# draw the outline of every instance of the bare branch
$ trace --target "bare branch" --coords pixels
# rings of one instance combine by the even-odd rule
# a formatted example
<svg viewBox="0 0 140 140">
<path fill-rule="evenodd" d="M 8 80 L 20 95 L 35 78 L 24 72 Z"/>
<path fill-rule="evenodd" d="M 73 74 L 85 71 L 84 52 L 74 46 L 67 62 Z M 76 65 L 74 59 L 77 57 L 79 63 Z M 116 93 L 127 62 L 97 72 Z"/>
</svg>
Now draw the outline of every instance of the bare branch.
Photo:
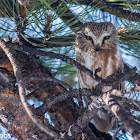
<svg viewBox="0 0 140 140">
<path fill-rule="evenodd" d="M 82 71 L 94 78 L 98 80 L 99 86 L 102 85 L 114 85 L 118 84 L 118 83 L 128 79 L 132 76 L 131 75 L 135 74 L 136 68 L 131 69 L 128 71 L 124 73 L 117 73 L 110 76 L 105 79 L 103 79 L 97 76 L 97 72 L 101 70 L 100 69 L 96 69 L 94 73 L 85 67 L 81 65 L 74 60 L 64 55 L 57 54 L 52 52 L 47 52 L 39 50 L 25 46 L 21 46 L 17 44 L 13 44 L 9 42 L 5 43 L 2 39 L 1 42 L 1 46 L 3 45 L 5 50 L 5 48 L 6 44 L 10 49 L 9 48 L 7 52 L 8 52 L 13 49 L 25 52 L 27 52 L 31 55 L 40 55 L 47 56 L 51 58 L 55 58 L 60 59 L 65 62 L 70 64 L 78 68 Z M 113 112 L 120 121 L 124 124 L 125 128 L 128 127 L 127 129 L 133 136 L 137 138 L 137 135 L 138 131 L 134 129 L 134 125 L 137 129 L 138 125 L 138 121 L 137 118 L 131 117 L 132 116 L 130 112 L 126 112 L 125 112 L 124 108 L 121 108 L 120 103 L 115 100 L 118 97 L 122 98 L 123 94 L 119 91 L 115 92 L 115 98 L 114 96 L 114 92 L 112 91 L 108 96 L 108 93 L 103 94 L 102 96 L 104 103 L 105 103 L 110 106 L 110 108 L 115 111 Z M 64 90 L 63 93 L 56 96 L 45 103 L 37 109 L 36 110 L 37 115 L 43 114 L 47 111 L 53 107 L 53 105 L 66 100 L 66 99 L 76 97 L 76 98 L 80 95 L 86 96 L 90 96 L 92 94 L 90 90 L 84 89 L 74 90 L 68 85 L 54 78 L 41 77 L 42 79 L 46 81 L 47 80 L 53 82 L 58 82 L 58 83 L 70 88 L 70 91 Z M 71 127 L 68 132 L 66 136 L 69 137 L 70 135 L 68 134 L 72 133 L 75 138 L 82 130 L 87 124 L 91 118 L 90 117 L 94 115 L 94 111 L 98 111 L 99 106 L 98 106 L 95 101 L 92 106 L 90 106 L 87 113 L 85 112 L 82 116 L 78 118 L 76 122 L 71 125 Z M 28 82 L 33 81 L 31 80 L 36 80 L 40 81 L 41 79 L 40 78 L 35 76 L 27 81 Z M 130 126 L 130 121 L 128 121 L 131 120 L 135 124 Z M 94 94 L 99 93 L 95 89 Z M 16 68 L 15 72 L 19 69 L 15 66 L 14 68 Z M 21 84 L 26 84 L 22 82 L 24 81 L 20 81 Z M 123 113 L 125 113 L 125 117 L 124 119 Z M 92 108 L 94 108 L 94 110 L 92 113 Z M 11 57 L 11 53 L 10 51 L 10 56 L 8 57 Z M 88 116 L 90 118 L 84 118 Z M 16 73 L 17 75 L 21 73 Z M 118 107 L 119 111 L 116 109 Z M 40 108 L 40 114 L 39 112 L 38 114 L 39 110 Z M 16 62 L 16 61 L 17 60 L 13 61 Z M 107 96 L 108 98 L 105 97 Z M 128 110 L 129 111 L 129 107 Z"/>
<path fill-rule="evenodd" d="M 136 86 L 138 87 L 130 88 L 126 89 L 125 92 L 126 93 L 134 92 L 139 91 L 140 91 L 140 86 Z"/>
<path fill-rule="evenodd" d="M 67 133 L 65 132 L 63 136 L 65 140 L 67 138 L 71 138 L 75 139 L 78 135 L 79 134 L 81 133 L 84 128 L 90 121 L 99 110 L 100 109 L 99 105 L 96 105 L 99 103 L 93 102 L 89 105 L 89 106 L 84 112 L 81 116 L 79 116 L 75 123 L 74 123 L 70 126 L 68 131 Z"/>
<path fill-rule="evenodd" d="M 72 59 L 67 56 L 51 52 L 47 52 L 39 50 L 34 48 L 29 48 L 31 47 L 15 44 L 14 43 L 14 48 L 12 43 L 8 43 L 9 47 L 10 47 L 16 50 L 28 52 L 32 55 L 36 55 L 47 56 L 51 58 L 56 58 L 61 60 L 79 69 L 84 72 L 88 75 L 95 79 L 99 84 L 103 86 L 107 85 L 108 86 L 112 85 L 114 86 L 120 83 L 125 80 L 131 79 L 133 79 L 129 77 L 132 77 L 130 76 L 135 74 L 136 68 L 130 69 L 126 74 L 124 73 L 116 73 L 109 76 L 105 79 L 100 78 L 97 74 L 97 72 L 101 71 L 100 67 L 93 72 L 84 66 L 80 64 L 76 61 Z"/>
<path fill-rule="evenodd" d="M 13 67 L 14 72 L 18 86 L 20 98 L 23 105 L 27 113 L 35 124 L 43 131 L 53 137 L 56 138 L 59 136 L 57 133 L 51 130 L 41 123 L 41 121 L 34 115 L 29 106 L 29 105 L 26 100 L 25 95 L 25 91 L 24 84 L 20 68 L 18 63 L 13 54 L 12 50 L 9 49 L 6 44 L 1 38 L 0 41 L 0 45 L 3 50 L 9 59 L 11 63 L 11 64 Z"/>
<path fill-rule="evenodd" d="M 133 84 L 133 85 L 140 86 L 140 74 L 139 73 L 135 73 L 133 76 L 128 78 L 127 80 Z M 126 72 L 130 70 L 130 67 L 128 65 L 124 64 L 124 71 Z"/>
<path fill-rule="evenodd" d="M 68 84 L 64 82 L 53 77 L 49 77 L 45 76 L 47 77 L 43 76 L 44 77 L 39 76 L 36 76 L 32 77 L 26 77 L 25 82 L 26 80 L 26 84 L 32 81 L 52 81 L 60 84 L 68 88 L 70 89 L 68 90 L 72 90 L 72 87 Z"/>
<path fill-rule="evenodd" d="M 73 89 L 70 91 L 66 91 L 55 97 L 46 102 L 42 105 L 36 109 L 36 114 L 39 115 L 39 116 L 44 114 L 51 109 L 53 105 L 58 104 L 60 102 L 67 100 L 69 98 L 73 98 L 73 97 L 77 98 L 79 95 L 82 96 L 91 96 L 92 94 L 91 90 L 87 89 Z M 93 91 L 94 93 L 94 90 Z"/>
<path fill-rule="evenodd" d="M 139 125 L 140 121 L 139 123 L 138 120 L 133 119 L 132 115 L 129 110 L 130 109 L 124 106 L 123 107 L 117 102 L 119 101 L 115 99 L 115 96 L 120 96 L 120 91 L 114 90 L 111 92 L 109 92 L 105 94 L 103 94 L 102 98 L 101 96 L 102 101 L 110 107 L 112 111 L 115 115 L 122 123 L 124 125 L 125 129 L 131 133 L 135 140 L 138 140 L 140 137 L 140 132 Z"/>
<path fill-rule="evenodd" d="M 85 0 L 81 0 L 79 1 L 78 2 L 78 3 L 87 5 L 87 6 L 91 4 L 93 7 L 97 5 L 98 5 L 98 6 L 100 9 L 109 13 L 117 16 L 118 17 L 133 21 L 137 21 L 140 22 L 140 13 L 132 12 L 128 10 L 123 10 L 123 9 L 111 4 L 112 3 L 108 2 L 105 0 L 99 1 L 101 0 L 89 0 L 83 1 Z"/>
<path fill-rule="evenodd" d="M 123 125 L 119 127 L 114 134 L 112 138 L 112 140 L 116 140 L 117 136 L 117 135 L 120 131 L 124 129 L 124 126 Z"/>
</svg>

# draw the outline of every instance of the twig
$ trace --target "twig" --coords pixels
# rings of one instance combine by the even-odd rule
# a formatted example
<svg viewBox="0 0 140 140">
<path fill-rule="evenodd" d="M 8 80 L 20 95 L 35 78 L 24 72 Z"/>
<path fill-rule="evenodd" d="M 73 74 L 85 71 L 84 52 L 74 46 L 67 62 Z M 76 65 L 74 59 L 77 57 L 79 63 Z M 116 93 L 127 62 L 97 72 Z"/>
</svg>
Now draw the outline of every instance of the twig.
<svg viewBox="0 0 140 140">
<path fill-rule="evenodd" d="M 121 100 L 123 103 L 128 103 L 131 107 L 132 105 L 136 107 L 136 109 L 139 109 L 140 111 L 140 102 L 133 99 L 126 97 L 118 96 L 114 97 L 118 100 L 118 104 Z M 122 91 L 117 91 L 120 92 Z M 140 91 L 140 90 L 139 89 L 139 91 Z M 133 107 L 133 109 L 134 109 L 134 108 Z"/>
<path fill-rule="evenodd" d="M 140 117 L 139 116 L 135 116 L 131 115 L 130 118 L 139 124 L 140 124 Z M 140 111 L 140 110 L 139 109 L 139 111 Z"/>
<path fill-rule="evenodd" d="M 58 83 L 68 88 L 70 89 L 68 90 L 72 90 L 72 87 L 68 84 L 64 82 L 53 77 L 48 77 L 42 76 L 44 77 L 41 76 L 37 77 L 39 76 L 35 76 L 33 77 L 26 77 L 25 81 L 27 82 L 25 83 L 28 83 L 32 81 L 50 81 Z M 26 79 L 27 79 L 27 80 L 26 81 Z"/>
<path fill-rule="evenodd" d="M 80 132 L 81 133 L 83 129 L 90 121 L 94 116 L 100 109 L 100 108 L 97 104 L 96 102 L 92 102 L 88 107 L 88 108 L 85 109 L 84 113 L 80 116 L 78 118 L 75 123 L 72 124 L 69 128 L 69 129 L 67 133 L 65 132 L 63 136 L 63 139 L 73 138 L 74 140 Z"/>
<path fill-rule="evenodd" d="M 119 131 L 124 129 L 124 126 L 122 124 L 116 131 L 113 136 L 112 139 L 112 140 L 116 140 L 117 136 L 117 135 L 119 132 Z"/>
<path fill-rule="evenodd" d="M 30 108 L 28 103 L 27 102 L 25 98 L 25 92 L 24 83 L 22 79 L 23 79 L 21 72 L 21 70 L 17 61 L 13 54 L 12 50 L 8 48 L 6 44 L 1 38 L 0 41 L 0 46 L 3 50 L 9 59 L 11 63 L 11 64 L 13 67 L 14 72 L 18 86 L 19 93 L 21 101 L 27 113 L 35 124 L 43 131 L 53 137 L 56 138 L 59 136 L 57 133 L 51 130 L 47 127 L 41 123 L 41 122 L 33 113 Z"/>
<path fill-rule="evenodd" d="M 128 81 L 132 83 L 134 85 L 140 86 L 140 74 L 139 73 L 135 73 L 133 76 L 128 78 Z M 130 70 L 130 67 L 126 64 L 124 62 L 124 71 L 126 72 Z"/>
<path fill-rule="evenodd" d="M 53 98 L 49 100 L 42 105 L 36 109 L 36 114 L 39 116 L 45 113 L 51 109 L 53 105 L 55 105 L 57 103 L 67 100 L 69 98 L 73 98 L 73 97 L 77 98 L 79 95 L 82 96 L 90 96 L 92 95 L 91 90 L 87 89 L 73 89 L 70 91 L 64 91 L 66 92 L 59 94 L 61 95 L 56 96 Z M 94 93 L 94 90 L 93 91 Z"/>
<path fill-rule="evenodd" d="M 131 41 L 129 40 L 133 40 L 137 41 L 135 40 L 140 41 L 140 31 L 135 31 L 135 32 L 132 30 L 128 31 L 124 31 L 126 30 L 124 29 L 125 30 L 121 29 L 119 30 L 118 31 L 118 35 L 120 36 L 120 40 Z M 136 35 L 138 36 L 135 36 Z"/>
<path fill-rule="evenodd" d="M 140 111 L 140 102 L 136 101 L 132 99 L 127 98 L 129 99 L 127 100 L 130 101 L 138 108 L 139 108 Z"/>
<path fill-rule="evenodd" d="M 75 41 L 75 35 L 69 35 L 67 36 L 60 36 L 50 37 L 49 41 L 44 40 L 46 39 L 38 38 L 26 38 L 27 41 L 24 40 L 24 45 L 29 46 L 41 48 L 42 47 L 37 47 L 41 44 L 42 44 L 44 49 L 44 47 L 48 48 L 59 47 L 70 46 L 76 44 L 74 43 Z M 57 42 L 56 44 L 53 42 Z M 33 43 L 30 43 L 31 42 Z"/>
<path fill-rule="evenodd" d="M 140 91 L 140 86 L 132 88 L 130 88 L 126 89 L 125 92 L 125 93 L 129 93 L 133 92 Z"/>
</svg>

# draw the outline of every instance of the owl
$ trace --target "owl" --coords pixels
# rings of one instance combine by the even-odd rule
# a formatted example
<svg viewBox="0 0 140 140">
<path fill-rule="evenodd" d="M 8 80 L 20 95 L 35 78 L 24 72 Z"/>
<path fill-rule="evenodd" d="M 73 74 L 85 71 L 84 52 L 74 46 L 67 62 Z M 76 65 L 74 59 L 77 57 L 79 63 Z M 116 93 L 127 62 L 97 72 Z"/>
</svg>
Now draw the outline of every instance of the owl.
<svg viewBox="0 0 140 140">
<path fill-rule="evenodd" d="M 78 62 L 82 65 L 93 71 L 98 68 L 100 67 L 101 68 L 101 72 L 97 73 L 100 77 L 104 79 L 108 76 L 114 73 L 123 72 L 123 61 L 121 56 L 121 52 L 119 48 L 119 38 L 117 32 L 117 31 L 112 23 L 108 22 L 94 23 L 96 22 L 88 22 L 84 24 L 83 24 L 80 29 L 76 34 L 75 48 L 76 58 L 77 62 Z M 108 131 L 116 129 L 116 119 L 115 117 L 107 105 L 104 105 L 101 110 L 99 110 L 93 118 L 94 124 L 99 131 L 104 132 L 108 132 Z M 88 88 L 86 89 L 92 88 L 90 87 L 95 88 L 98 83 L 97 81 L 96 81 L 92 78 L 78 69 L 77 68 L 77 73 L 79 88 Z M 110 86 L 104 86 L 101 90 L 103 91 L 101 92 L 106 92 L 112 89 L 112 87 Z M 96 96 L 91 96 L 89 100 L 86 96 L 85 99 L 86 105 L 88 105 L 88 101 L 90 100 L 94 100 Z M 117 86 L 119 89 L 123 87 L 124 89 L 124 84 L 121 84 Z"/>
</svg>

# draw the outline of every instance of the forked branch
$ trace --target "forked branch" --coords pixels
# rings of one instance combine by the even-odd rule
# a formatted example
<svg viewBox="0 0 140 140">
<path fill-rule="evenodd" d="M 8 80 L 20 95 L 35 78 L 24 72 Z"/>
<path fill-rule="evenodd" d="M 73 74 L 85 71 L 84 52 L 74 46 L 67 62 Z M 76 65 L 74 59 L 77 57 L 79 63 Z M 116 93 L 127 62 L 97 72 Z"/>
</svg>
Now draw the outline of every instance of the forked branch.
<svg viewBox="0 0 140 140">
<path fill-rule="evenodd" d="M 13 50 L 10 49 L 1 38 L 0 41 L 0 46 L 3 50 L 9 59 L 11 63 L 12 67 L 13 65 L 14 74 L 16 78 L 16 81 L 18 85 L 19 95 L 22 103 L 27 113 L 35 124 L 43 131 L 48 134 L 54 138 L 58 138 L 59 137 L 58 133 L 57 133 L 54 131 L 53 131 L 47 127 L 42 123 L 41 122 L 37 117 L 31 110 L 28 103 L 27 102 L 26 98 L 25 97 L 25 90 L 23 78 L 22 76 L 20 67 L 18 62 L 14 56 Z"/>
</svg>

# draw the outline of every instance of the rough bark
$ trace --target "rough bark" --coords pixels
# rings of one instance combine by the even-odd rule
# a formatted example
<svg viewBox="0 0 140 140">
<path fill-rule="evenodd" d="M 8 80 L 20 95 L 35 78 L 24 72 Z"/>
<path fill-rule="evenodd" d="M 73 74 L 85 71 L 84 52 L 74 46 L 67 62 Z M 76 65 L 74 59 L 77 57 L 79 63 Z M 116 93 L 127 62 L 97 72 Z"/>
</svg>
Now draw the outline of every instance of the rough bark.
<svg viewBox="0 0 140 140">
<path fill-rule="evenodd" d="M 60 139 L 78 139 L 82 138 L 91 139 L 113 139 L 107 134 L 100 133 L 91 123 L 89 127 L 88 124 L 94 115 L 100 108 L 101 103 L 97 102 L 91 103 L 90 107 L 84 110 L 77 106 L 73 101 L 73 97 L 79 99 L 79 96 L 88 96 L 93 95 L 92 92 L 95 94 L 100 93 L 101 95 L 99 99 L 102 99 L 102 103 L 109 105 L 116 117 L 123 123 L 125 128 L 132 134 L 135 139 L 139 138 L 139 132 L 138 125 L 139 119 L 131 114 L 130 111 L 131 110 L 139 111 L 140 107 L 139 102 L 122 96 L 124 95 L 119 91 L 102 94 L 99 88 L 103 85 L 114 85 L 125 80 L 129 80 L 135 84 L 140 85 L 138 75 L 136 72 L 135 74 L 136 68 L 131 69 L 122 74 L 114 74 L 110 76 L 104 80 L 97 76 L 97 72 L 101 69 L 96 69 L 93 76 L 93 72 L 66 56 L 49 52 L 45 52 L 32 48 L 13 43 L 0 40 L 0 46 L 5 45 L 13 50 L 14 56 L 19 63 L 24 81 L 24 85 L 27 90 L 31 93 L 27 95 L 26 98 L 29 99 L 33 97 L 44 103 L 40 107 L 36 108 L 34 106 L 30 106 L 33 113 L 37 115 L 41 122 L 47 127 L 59 135 Z M 1 79 L 0 88 L 0 117 L 2 125 L 6 128 L 11 135 L 19 139 L 46 139 L 50 140 L 54 138 L 40 130 L 35 124 L 30 117 L 26 112 L 18 94 L 19 92 L 16 83 L 16 78 L 12 67 L 5 53 L 0 49 L 1 58 L 0 61 L 0 81 Z M 41 55 L 59 59 L 72 65 L 75 66 L 81 70 L 97 80 L 99 84 L 95 90 L 91 91 L 87 89 L 74 89 L 69 85 L 53 77 L 52 73 L 46 68 L 39 64 L 35 56 L 36 55 Z M 48 112 L 55 127 L 52 127 L 44 117 L 44 113 Z M 139 91 L 140 90 L 139 86 L 134 88 L 125 90 L 126 94 L 129 92 Z M 124 110 L 120 105 L 129 110 Z"/>
</svg>

